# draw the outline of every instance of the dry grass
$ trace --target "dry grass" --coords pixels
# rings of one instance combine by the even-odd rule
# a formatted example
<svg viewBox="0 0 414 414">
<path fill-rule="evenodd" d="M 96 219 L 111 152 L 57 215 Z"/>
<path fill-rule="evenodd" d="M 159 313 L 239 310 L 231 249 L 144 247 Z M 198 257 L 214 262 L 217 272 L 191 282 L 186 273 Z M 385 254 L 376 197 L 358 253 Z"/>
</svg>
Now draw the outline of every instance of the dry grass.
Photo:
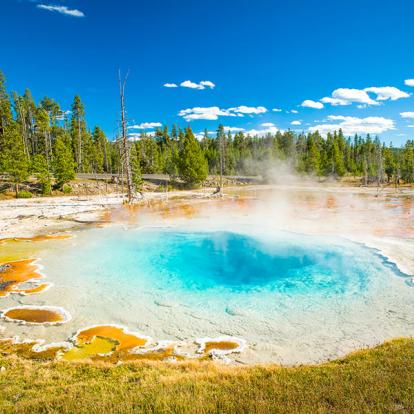
<svg viewBox="0 0 414 414">
<path fill-rule="evenodd" d="M 370 413 L 383 412 L 414 413 L 414 339 L 398 339 L 370 350 L 361 351 L 340 360 L 318 366 L 307 366 L 292 368 L 281 368 L 273 366 L 235 368 L 217 365 L 209 362 L 171 364 L 163 363 L 134 363 L 116 366 L 84 364 L 48 363 L 22 360 L 15 357 L 0 357 L 0 366 L 4 367 L 0 373 L 0 412 L 35 413 L 142 413 L 275 413 L 279 412 L 294 413 L 300 412 L 309 413 Z"/>
</svg>

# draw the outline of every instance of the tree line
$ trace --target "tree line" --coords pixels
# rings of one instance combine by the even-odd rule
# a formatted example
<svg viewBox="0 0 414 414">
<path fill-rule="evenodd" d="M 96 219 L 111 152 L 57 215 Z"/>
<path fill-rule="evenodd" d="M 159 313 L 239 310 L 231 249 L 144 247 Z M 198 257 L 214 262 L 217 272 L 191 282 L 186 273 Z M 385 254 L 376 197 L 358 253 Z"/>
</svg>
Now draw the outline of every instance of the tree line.
<svg viewBox="0 0 414 414">
<path fill-rule="evenodd" d="M 297 173 L 320 177 L 327 176 L 341 177 L 345 175 L 361 176 L 364 182 L 414 182 L 414 140 L 408 140 L 403 147 L 398 148 L 382 143 L 378 137 L 365 136 L 345 137 L 341 129 L 322 137 L 318 132 L 306 133 L 296 133 L 290 130 L 262 136 L 251 136 L 242 132 L 233 134 L 220 125 L 214 137 L 206 131 L 201 139 L 196 139 L 191 127 L 180 128 L 173 124 L 171 129 L 166 126 L 156 130 L 154 134 L 142 133 L 138 139 L 129 141 L 129 160 L 135 186 L 139 189 L 142 173 L 164 173 L 189 185 L 197 185 L 203 182 L 208 174 L 217 175 L 222 171 L 226 175 L 266 175 L 269 166 L 280 160 L 288 162 Z M 7 92 L 4 75 L 0 71 L 0 172 L 8 173 L 14 182 L 17 194 L 20 184 L 31 175 L 35 175 L 41 185 L 43 195 L 51 194 L 52 186 L 63 188 L 65 184 L 74 179 L 76 173 L 111 173 L 122 174 L 125 168 L 120 140 L 109 140 L 99 125 L 91 129 L 87 125 L 84 106 L 80 97 L 75 95 L 70 111 L 64 111 L 55 100 L 45 97 L 36 103 L 28 89 L 21 95 Z"/>
</svg>

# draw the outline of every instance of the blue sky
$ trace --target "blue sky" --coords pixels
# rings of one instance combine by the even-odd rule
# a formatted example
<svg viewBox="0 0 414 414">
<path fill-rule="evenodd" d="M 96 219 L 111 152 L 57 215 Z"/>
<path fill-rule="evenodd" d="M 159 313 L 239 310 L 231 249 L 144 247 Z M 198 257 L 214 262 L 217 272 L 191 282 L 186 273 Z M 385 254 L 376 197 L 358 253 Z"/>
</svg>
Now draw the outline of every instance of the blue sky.
<svg viewBox="0 0 414 414">
<path fill-rule="evenodd" d="M 378 0 L 203 0 L 150 1 L 122 0 L 2 0 L 0 6 L 1 18 L 0 32 L 2 40 L 0 67 L 6 75 L 9 89 L 22 93 L 28 86 L 37 100 L 47 95 L 59 101 L 64 109 L 68 109 L 75 94 L 80 94 L 85 104 L 89 126 L 100 124 L 111 138 L 116 132 L 119 117 L 117 81 L 117 69 L 131 70 L 126 92 L 129 126 L 146 127 L 151 131 L 151 125 L 176 123 L 182 126 L 191 125 L 196 133 L 203 130 L 214 131 L 220 122 L 230 128 L 260 133 L 291 128 L 297 131 L 318 129 L 324 132 L 340 126 L 349 134 L 370 132 L 397 146 L 414 136 L 414 27 L 412 21 L 414 2 L 407 0 L 382 1 Z M 143 128 L 130 128 L 131 133 L 138 133 Z M 178 87 L 165 87 L 173 83 Z"/>
</svg>

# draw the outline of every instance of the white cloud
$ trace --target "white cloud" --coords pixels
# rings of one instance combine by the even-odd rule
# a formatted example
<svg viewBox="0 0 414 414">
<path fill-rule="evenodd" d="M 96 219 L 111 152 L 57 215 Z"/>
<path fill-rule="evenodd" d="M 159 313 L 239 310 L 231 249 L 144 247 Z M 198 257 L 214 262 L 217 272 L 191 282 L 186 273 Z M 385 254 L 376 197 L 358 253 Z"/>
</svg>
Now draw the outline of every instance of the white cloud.
<svg viewBox="0 0 414 414">
<path fill-rule="evenodd" d="M 224 130 L 227 132 L 241 132 L 246 130 L 244 128 L 234 127 L 224 126 Z"/>
<path fill-rule="evenodd" d="M 136 125 L 134 125 L 127 127 L 130 129 L 151 129 L 162 126 L 162 124 L 158 122 L 147 122 Z"/>
<path fill-rule="evenodd" d="M 296 121 L 292 121 L 291 124 L 291 125 L 298 126 L 302 124 L 302 122 L 298 120 L 294 120 Z"/>
<path fill-rule="evenodd" d="M 209 81 L 201 81 L 200 84 L 201 86 L 208 87 L 212 89 L 215 88 L 216 85 L 213 82 Z"/>
<path fill-rule="evenodd" d="M 228 112 L 228 110 L 221 109 L 216 106 L 211 107 L 197 107 L 181 110 L 178 114 L 179 116 L 184 118 L 186 121 L 197 120 L 199 119 L 204 120 L 217 120 L 219 116 L 237 116 Z"/>
<path fill-rule="evenodd" d="M 411 95 L 395 87 L 387 86 L 385 87 L 369 87 L 362 90 L 349 88 L 341 88 L 334 90 L 331 97 L 325 97 L 321 99 L 321 103 L 326 103 L 335 106 L 346 106 L 355 103 L 359 104 L 357 108 L 364 108 L 368 105 L 379 105 L 381 101 L 391 100 L 394 101 L 402 98 L 406 98 Z M 375 99 L 373 99 L 368 93 L 376 94 Z"/>
<path fill-rule="evenodd" d="M 196 83 L 189 80 L 187 80 L 182 82 L 181 82 L 180 86 L 183 87 L 193 89 L 203 90 L 207 88 L 205 87 L 212 89 L 216 86 L 215 85 L 213 82 L 209 81 L 201 81 L 200 83 Z"/>
<path fill-rule="evenodd" d="M 250 115 L 259 114 L 267 112 L 266 108 L 260 106 L 256 107 L 241 106 L 227 109 L 222 109 L 216 106 L 211 107 L 197 107 L 185 109 L 181 111 L 177 114 L 182 117 L 187 121 L 196 120 L 217 120 L 219 116 L 236 117 L 234 116 L 242 117 L 246 114 Z"/>
<path fill-rule="evenodd" d="M 177 84 L 173 83 L 165 83 L 163 86 L 167 88 L 177 88 L 178 86 Z"/>
<path fill-rule="evenodd" d="M 326 135 L 328 132 L 332 132 L 336 130 L 342 129 L 344 135 L 365 134 L 369 133 L 374 134 L 379 134 L 389 130 L 395 129 L 395 125 L 393 120 L 381 117 L 371 117 L 361 118 L 346 116 L 338 116 L 331 115 L 328 118 L 328 123 L 314 126 L 308 129 L 310 132 L 319 131 L 322 135 Z M 335 123 L 329 123 L 332 121 L 338 121 Z"/>
<path fill-rule="evenodd" d="M 248 130 L 244 129 L 246 128 L 225 126 L 223 127 L 225 132 L 229 132 L 234 133 L 243 132 L 252 136 L 263 136 L 267 134 L 268 133 L 276 133 L 279 129 L 272 123 L 264 123 L 260 125 L 265 127 L 267 128 L 259 129 L 254 129 Z M 203 131 L 196 134 L 195 135 L 197 139 L 201 140 L 204 136 L 204 131 Z M 216 135 L 216 131 L 208 131 L 208 135 L 210 136 L 214 136 Z"/>
<path fill-rule="evenodd" d="M 414 128 L 414 125 L 407 125 L 407 127 L 412 128 Z"/>
<path fill-rule="evenodd" d="M 321 99 L 321 102 L 335 106 L 342 106 L 349 105 L 352 103 L 342 99 L 329 97 L 325 97 Z"/>
<path fill-rule="evenodd" d="M 407 93 L 398 89 L 399 88 L 393 87 L 388 86 L 386 87 L 373 87 L 365 88 L 364 91 L 373 93 L 377 95 L 376 100 L 381 101 L 389 100 L 389 99 L 393 101 L 403 98 L 407 98 L 411 95 Z"/>
<path fill-rule="evenodd" d="M 302 102 L 301 106 L 303 107 L 307 107 L 316 109 L 320 109 L 324 108 L 324 107 L 323 103 L 311 100 L 306 100 Z"/>
<path fill-rule="evenodd" d="M 403 118 L 414 118 L 414 112 L 404 112 L 400 113 L 400 116 Z"/>
<path fill-rule="evenodd" d="M 194 89 L 203 89 L 205 88 L 201 85 L 197 83 L 195 83 L 189 80 L 188 80 L 181 82 L 180 86 L 183 87 Z"/>
<path fill-rule="evenodd" d="M 405 85 L 414 87 L 414 79 L 408 79 L 404 81 Z"/>
<path fill-rule="evenodd" d="M 274 134 L 280 130 L 274 125 L 263 129 L 253 129 L 245 131 L 246 134 L 252 136 L 257 136 L 261 137 L 266 135 L 270 133 L 270 134 Z"/>
<path fill-rule="evenodd" d="M 292 111 L 291 109 L 291 113 L 296 114 L 298 114 L 298 110 L 293 109 Z"/>
<path fill-rule="evenodd" d="M 364 90 L 345 88 L 340 88 L 333 91 L 332 97 L 326 97 L 321 99 L 321 102 L 330 104 L 334 106 L 341 106 L 350 105 L 353 103 L 365 104 L 370 105 L 378 105 L 378 102 L 369 97 L 368 93 Z"/>
<path fill-rule="evenodd" d="M 85 15 L 82 11 L 75 9 L 70 9 L 66 6 L 48 5 L 43 4 L 39 4 L 38 3 L 37 8 L 50 11 L 52 12 L 56 12 L 62 14 L 74 17 L 85 17 Z"/>
<path fill-rule="evenodd" d="M 227 111 L 233 112 L 237 114 L 251 114 L 249 115 L 266 113 L 267 109 L 266 108 L 262 106 L 254 107 L 250 107 L 242 105 L 242 106 L 227 109 L 229 110 Z"/>
<path fill-rule="evenodd" d="M 275 112 L 282 112 L 282 109 L 278 108 L 273 108 L 272 111 Z"/>
</svg>

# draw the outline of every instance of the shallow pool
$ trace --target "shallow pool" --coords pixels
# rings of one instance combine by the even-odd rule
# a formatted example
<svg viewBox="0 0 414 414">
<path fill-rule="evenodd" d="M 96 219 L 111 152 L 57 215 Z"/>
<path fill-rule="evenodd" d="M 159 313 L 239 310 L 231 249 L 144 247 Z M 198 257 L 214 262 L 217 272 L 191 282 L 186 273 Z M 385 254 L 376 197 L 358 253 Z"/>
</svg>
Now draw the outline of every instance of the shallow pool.
<svg viewBox="0 0 414 414">
<path fill-rule="evenodd" d="M 42 336 L 62 340 L 80 328 L 94 324 L 118 323 L 158 339 L 191 341 L 199 337 L 213 337 L 228 335 L 244 338 L 249 346 L 238 359 L 248 362 L 279 362 L 284 363 L 313 362 L 337 356 L 359 347 L 374 344 L 392 337 L 414 334 L 413 303 L 414 290 L 407 285 L 403 276 L 396 268 L 373 250 L 337 237 L 310 236 L 237 225 L 237 232 L 229 226 L 224 229 L 206 231 L 199 228 L 124 228 L 120 226 L 88 230 L 44 253 L 41 262 L 53 288 L 43 294 L 30 299 L 30 303 L 62 306 L 70 312 L 72 320 L 63 327 L 43 328 Z M 33 337 L 36 330 L 25 326 L 24 334 Z"/>
</svg>

